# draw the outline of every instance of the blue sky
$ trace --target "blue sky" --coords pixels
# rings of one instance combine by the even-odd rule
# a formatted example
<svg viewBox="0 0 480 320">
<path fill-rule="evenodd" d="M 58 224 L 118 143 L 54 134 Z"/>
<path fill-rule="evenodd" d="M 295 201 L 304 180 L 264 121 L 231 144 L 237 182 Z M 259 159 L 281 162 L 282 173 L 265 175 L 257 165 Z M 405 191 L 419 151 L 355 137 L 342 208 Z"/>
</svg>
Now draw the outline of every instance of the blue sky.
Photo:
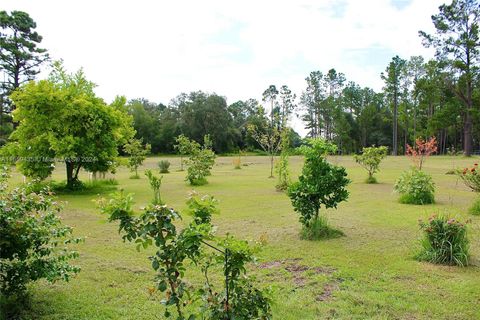
<svg viewBox="0 0 480 320">
<path fill-rule="evenodd" d="M 255 0 L 232 1 L 204 0 L 155 1 L 151 0 L 119 1 L 3 0 L 2 7 L 7 10 L 22 10 L 27 12 L 37 21 L 39 33 L 45 38 L 43 44 L 55 59 L 63 58 L 66 66 L 71 72 L 83 66 L 88 78 L 98 84 L 97 93 L 108 101 L 116 95 L 124 95 L 129 98 L 144 97 L 153 101 L 166 103 L 180 93 L 196 90 L 218 93 L 227 97 L 229 104 L 239 99 L 260 98 L 262 91 L 271 84 L 288 85 L 299 95 L 305 86 L 305 78 L 311 71 L 318 70 L 325 72 L 332 68 L 344 73 L 348 79 L 377 90 L 382 88 L 380 74 L 395 54 L 407 58 L 413 55 L 431 56 L 432 52 L 422 47 L 417 30 L 433 31 L 431 16 L 444 1 L 438 0 L 300 0 L 293 1 Z M 294 121 L 295 127 L 300 130 L 301 126 L 298 121 Z"/>
</svg>

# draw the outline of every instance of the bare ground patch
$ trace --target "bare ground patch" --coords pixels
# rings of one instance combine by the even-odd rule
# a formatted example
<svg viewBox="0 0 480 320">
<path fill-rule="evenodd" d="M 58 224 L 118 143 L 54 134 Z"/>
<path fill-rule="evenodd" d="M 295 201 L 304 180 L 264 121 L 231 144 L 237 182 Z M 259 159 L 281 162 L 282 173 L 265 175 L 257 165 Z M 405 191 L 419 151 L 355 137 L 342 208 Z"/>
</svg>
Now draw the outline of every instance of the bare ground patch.
<svg viewBox="0 0 480 320">
<path fill-rule="evenodd" d="M 340 289 L 339 285 L 343 280 L 339 278 L 331 277 L 336 270 L 334 267 L 322 266 L 311 267 L 300 263 L 301 259 L 299 258 L 293 258 L 291 259 L 287 259 L 264 262 L 258 266 L 261 269 L 272 269 L 276 268 L 280 269 L 282 268 L 292 275 L 294 284 L 298 288 L 304 287 L 307 283 L 308 277 L 307 272 L 315 274 L 321 274 L 329 276 L 332 278 L 322 287 L 322 293 L 315 298 L 316 301 L 325 301 L 330 299 L 335 291 Z"/>
</svg>

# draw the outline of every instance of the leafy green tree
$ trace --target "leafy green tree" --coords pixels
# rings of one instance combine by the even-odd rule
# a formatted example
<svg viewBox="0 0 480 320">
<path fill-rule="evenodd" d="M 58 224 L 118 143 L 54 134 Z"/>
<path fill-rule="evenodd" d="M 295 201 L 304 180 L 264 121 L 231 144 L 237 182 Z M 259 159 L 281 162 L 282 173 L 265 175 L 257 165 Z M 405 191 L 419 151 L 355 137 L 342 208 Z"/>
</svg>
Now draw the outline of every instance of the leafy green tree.
<svg viewBox="0 0 480 320">
<path fill-rule="evenodd" d="M 19 126 L 11 136 L 12 140 L 9 150 L 13 150 L 13 155 L 19 157 L 18 167 L 23 174 L 29 177 L 44 179 L 52 173 L 56 161 L 64 162 L 66 167 L 67 187 L 71 189 L 77 188 L 79 183 L 78 176 L 79 172 L 82 167 L 88 171 L 94 172 L 100 167 L 107 167 L 114 161 L 118 154 L 118 148 L 124 144 L 135 133 L 131 127 L 131 119 L 126 113 L 123 107 L 115 103 L 109 106 L 93 92 L 94 84 L 87 80 L 81 70 L 74 74 L 68 74 L 58 62 L 49 79 L 36 82 L 30 82 L 22 86 L 11 95 L 12 100 L 16 106 L 14 113 L 15 120 L 19 122 Z"/>
<path fill-rule="evenodd" d="M 144 99 L 134 99 L 129 101 L 127 108 L 129 114 L 132 115 L 133 121 L 133 126 L 136 132 L 135 137 L 150 145 L 153 153 L 157 153 L 161 151 L 172 151 L 165 148 L 163 139 L 162 138 L 162 128 L 165 123 L 161 121 L 162 115 L 165 111 L 166 107 L 162 104 L 156 104 Z"/>
<path fill-rule="evenodd" d="M 303 225 L 307 235 L 317 234 L 321 237 L 327 237 L 332 235 L 327 225 L 325 219 L 320 219 L 320 210 L 321 206 L 327 208 L 336 208 L 339 203 L 346 200 L 349 194 L 345 187 L 351 182 L 346 178 L 347 174 L 345 168 L 333 165 L 327 162 L 326 155 L 336 152 L 336 146 L 323 140 L 318 138 L 308 140 L 308 146 L 301 147 L 305 158 L 303 169 L 298 182 L 293 183 L 288 190 L 288 194 L 292 202 L 293 207 L 300 215 L 300 221 Z"/>
<path fill-rule="evenodd" d="M 153 189 L 154 197 L 152 201 L 152 204 L 157 205 L 162 205 L 164 204 L 161 198 L 161 195 L 160 190 L 162 182 L 163 176 L 158 177 L 151 171 L 153 170 L 146 170 L 145 173 L 149 181 L 152 191 Z"/>
<path fill-rule="evenodd" d="M 376 183 L 377 181 L 373 175 L 379 171 L 379 167 L 381 162 L 387 155 L 388 148 L 384 146 L 379 147 L 367 147 L 363 148 L 361 155 L 355 155 L 354 158 L 356 162 L 366 169 L 368 173 L 368 177 L 366 181 L 368 183 Z"/>
<path fill-rule="evenodd" d="M 235 148 L 240 150 L 247 149 L 254 150 L 260 148 L 254 139 L 251 138 L 248 131 L 248 126 L 252 124 L 258 125 L 257 124 L 261 123 L 261 118 L 259 118 L 259 108 L 261 108 L 257 100 L 253 99 L 249 99 L 244 101 L 237 101 L 232 104 L 228 106 L 228 110 L 232 118 L 233 131 L 235 132 Z"/>
<path fill-rule="evenodd" d="M 129 157 L 128 161 L 128 165 L 131 171 L 136 173 L 131 178 L 139 179 L 138 171 L 138 167 L 141 166 L 147 155 L 150 153 L 151 147 L 148 143 L 144 146 L 142 145 L 142 141 L 137 139 L 131 139 L 128 143 L 124 145 L 123 150 Z"/>
<path fill-rule="evenodd" d="M 474 95 L 475 83 L 478 77 L 480 54 L 480 37 L 479 33 L 480 7 L 479 3 L 475 0 L 453 0 L 451 4 L 444 4 L 439 7 L 439 13 L 431 17 L 436 30 L 435 34 L 428 34 L 422 30 L 419 33 L 423 40 L 423 44 L 427 47 L 433 47 L 436 51 L 436 55 L 437 59 L 447 62 L 447 66 L 453 70 L 450 74 L 450 83 L 455 93 L 464 106 L 463 135 L 464 153 L 469 157 L 472 153 L 473 145 L 472 136 L 474 105 Z"/>
<path fill-rule="evenodd" d="M 177 138 L 178 144 L 176 145 L 178 150 L 182 150 L 185 154 L 190 156 L 186 162 L 187 166 L 187 173 L 186 180 L 192 185 L 202 185 L 207 183 L 206 177 L 210 175 L 215 161 L 215 154 L 212 149 L 213 142 L 208 135 L 204 137 L 203 147 L 195 141 L 191 140 L 184 136 L 180 136 Z"/>
<path fill-rule="evenodd" d="M 184 169 L 183 166 L 184 162 L 183 157 L 186 156 L 191 155 L 195 149 L 199 148 L 199 146 L 196 142 L 189 139 L 189 138 L 182 134 L 183 135 L 179 135 L 176 139 L 176 143 L 174 147 L 180 155 L 181 171 L 185 170 Z"/>
<path fill-rule="evenodd" d="M 179 114 L 179 121 L 181 133 L 190 138 L 200 143 L 205 135 L 211 136 L 213 141 L 213 149 L 217 152 L 225 152 L 233 148 L 233 143 L 238 139 L 238 133 L 233 126 L 232 116 L 229 112 L 225 98 L 215 94 L 208 94 L 200 91 L 182 95 L 173 100 L 172 106 L 178 110 Z"/>
</svg>

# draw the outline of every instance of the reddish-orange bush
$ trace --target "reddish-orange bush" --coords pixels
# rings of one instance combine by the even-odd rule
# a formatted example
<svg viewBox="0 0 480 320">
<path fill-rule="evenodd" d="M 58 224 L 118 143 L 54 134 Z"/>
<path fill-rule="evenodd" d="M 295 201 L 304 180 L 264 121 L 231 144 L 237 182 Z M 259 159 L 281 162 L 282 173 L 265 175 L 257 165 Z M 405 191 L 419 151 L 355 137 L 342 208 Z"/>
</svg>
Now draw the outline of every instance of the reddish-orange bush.
<svg viewBox="0 0 480 320">
<path fill-rule="evenodd" d="M 411 158 L 412 161 L 419 170 L 422 170 L 423 163 L 425 162 L 426 158 L 437 151 L 437 142 L 435 137 L 432 137 L 426 141 L 421 138 L 416 139 L 415 143 L 415 147 L 411 147 L 408 143 L 407 146 L 406 155 Z"/>
</svg>

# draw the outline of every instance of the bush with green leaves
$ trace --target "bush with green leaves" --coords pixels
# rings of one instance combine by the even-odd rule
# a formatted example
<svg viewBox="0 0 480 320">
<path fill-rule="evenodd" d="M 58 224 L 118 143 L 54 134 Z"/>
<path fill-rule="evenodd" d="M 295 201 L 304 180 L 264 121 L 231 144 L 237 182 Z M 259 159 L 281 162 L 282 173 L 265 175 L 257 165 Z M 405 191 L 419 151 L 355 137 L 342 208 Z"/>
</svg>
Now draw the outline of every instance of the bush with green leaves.
<svg viewBox="0 0 480 320">
<path fill-rule="evenodd" d="M 203 185 L 208 183 L 206 177 L 211 175 L 211 170 L 215 162 L 216 155 L 211 148 L 213 143 L 207 134 L 204 138 L 204 142 L 203 146 L 194 141 L 191 141 L 190 155 L 186 163 L 188 167 L 187 172 L 186 180 L 192 185 Z"/>
<path fill-rule="evenodd" d="M 438 216 L 434 215 L 426 222 L 420 221 L 420 226 L 424 234 L 422 242 L 422 248 L 420 252 L 416 257 L 419 261 L 427 261 L 432 263 L 449 265 L 466 266 L 469 264 L 469 241 L 467 235 L 467 225 L 455 219 L 442 215 Z"/>
<path fill-rule="evenodd" d="M 300 214 L 300 222 L 304 225 L 304 230 L 303 234 L 327 236 L 338 234 L 338 232 L 333 232 L 326 222 L 326 218 L 319 219 L 320 209 L 322 206 L 326 208 L 336 208 L 339 203 L 346 200 L 349 194 L 345 187 L 351 182 L 346 178 L 347 174 L 344 167 L 336 166 L 329 163 L 326 158 L 327 154 L 336 152 L 336 146 L 321 139 L 312 139 L 308 141 L 308 146 L 302 146 L 302 152 L 305 157 L 305 162 L 298 182 L 293 183 L 288 190 L 288 194 L 291 200 L 294 210 Z M 312 229 L 319 229 L 312 232 Z"/>
<path fill-rule="evenodd" d="M 180 161 L 181 167 L 180 171 L 184 170 L 183 166 L 184 164 L 183 156 L 188 156 L 192 154 L 193 149 L 197 148 L 197 142 L 194 141 L 182 134 L 182 135 L 177 136 L 175 140 L 176 144 L 175 143 L 174 148 L 180 155 Z"/>
<path fill-rule="evenodd" d="M 279 191 L 283 191 L 287 190 L 290 183 L 289 161 L 290 145 L 290 141 L 289 137 L 290 129 L 285 129 L 282 133 L 281 140 L 282 138 L 281 147 L 281 152 L 280 157 L 276 165 L 276 170 L 278 177 L 278 182 L 275 188 Z"/>
<path fill-rule="evenodd" d="M 400 203 L 422 205 L 434 203 L 434 199 L 435 185 L 430 175 L 413 167 L 411 169 L 402 173 L 402 174 L 396 182 L 393 189 L 400 194 Z"/>
<path fill-rule="evenodd" d="M 169 173 L 170 162 L 167 160 L 160 160 L 158 163 L 158 165 L 160 173 Z"/>
<path fill-rule="evenodd" d="M 156 272 L 156 288 L 166 294 L 162 302 L 165 306 L 165 317 L 179 319 L 271 319 L 270 299 L 260 290 L 254 287 L 252 280 L 246 273 L 246 265 L 254 261 L 254 249 L 246 241 L 238 240 L 231 236 L 217 237 L 214 233 L 215 228 L 211 223 L 211 215 L 217 212 L 217 201 L 211 196 L 199 197 L 194 193 L 187 202 L 189 214 L 193 216 L 192 221 L 180 230 L 176 224 L 182 217 L 177 211 L 164 205 L 147 205 L 137 218 L 132 208 L 133 198 L 131 194 L 126 195 L 121 192 L 109 200 L 102 199 L 98 201 L 101 211 L 109 216 L 110 221 L 120 221 L 119 230 L 123 235 L 123 239 L 137 244 L 137 249 L 146 248 L 152 245 L 156 246 L 156 253 L 150 257 L 152 267 Z M 199 286 L 188 284 L 185 277 L 196 265 L 204 277 L 204 284 Z M 213 277 L 208 273 L 212 270 L 217 270 L 223 267 L 224 285 L 220 288 L 211 280 Z"/>
<path fill-rule="evenodd" d="M 473 192 L 480 193 L 480 173 L 478 163 L 475 163 L 471 168 L 467 167 L 462 170 L 455 170 L 455 174 L 463 181 L 465 185 L 473 191 Z M 480 215 L 480 198 L 477 198 L 469 209 L 469 213 L 473 215 Z"/>
<path fill-rule="evenodd" d="M 152 202 L 152 203 L 156 205 L 160 205 L 163 204 L 161 197 L 160 190 L 162 182 L 163 176 L 158 177 L 151 171 L 153 170 L 146 170 L 145 173 L 149 181 L 151 189 L 153 190 L 154 196 Z"/>
<path fill-rule="evenodd" d="M 376 179 L 373 175 L 379 171 L 379 167 L 381 162 L 387 155 L 388 148 L 384 146 L 379 147 L 366 147 L 362 149 L 362 154 L 354 156 L 355 161 L 368 171 L 368 177 L 366 183 L 370 184 L 371 183 L 377 183 Z"/>
<path fill-rule="evenodd" d="M 478 165 L 478 163 L 476 163 L 470 168 L 467 167 L 462 170 L 457 170 L 456 173 L 458 177 L 460 177 L 464 184 L 474 192 L 480 192 L 480 175 Z"/>
<path fill-rule="evenodd" d="M 12 190 L 7 189 L 8 174 L 5 167 L 1 172 L 0 191 L 0 290 L 1 301 L 8 303 L 15 303 L 14 299 L 24 296 L 28 282 L 44 279 L 51 282 L 62 280 L 68 281 L 71 276 L 79 272 L 79 268 L 70 264 L 69 260 L 79 257 L 78 253 L 69 249 L 69 244 L 78 242 L 82 239 L 72 238 L 72 228 L 63 225 L 59 217 L 62 208 L 53 198 L 48 188 L 34 193 L 35 188 L 30 183 Z"/>
</svg>

